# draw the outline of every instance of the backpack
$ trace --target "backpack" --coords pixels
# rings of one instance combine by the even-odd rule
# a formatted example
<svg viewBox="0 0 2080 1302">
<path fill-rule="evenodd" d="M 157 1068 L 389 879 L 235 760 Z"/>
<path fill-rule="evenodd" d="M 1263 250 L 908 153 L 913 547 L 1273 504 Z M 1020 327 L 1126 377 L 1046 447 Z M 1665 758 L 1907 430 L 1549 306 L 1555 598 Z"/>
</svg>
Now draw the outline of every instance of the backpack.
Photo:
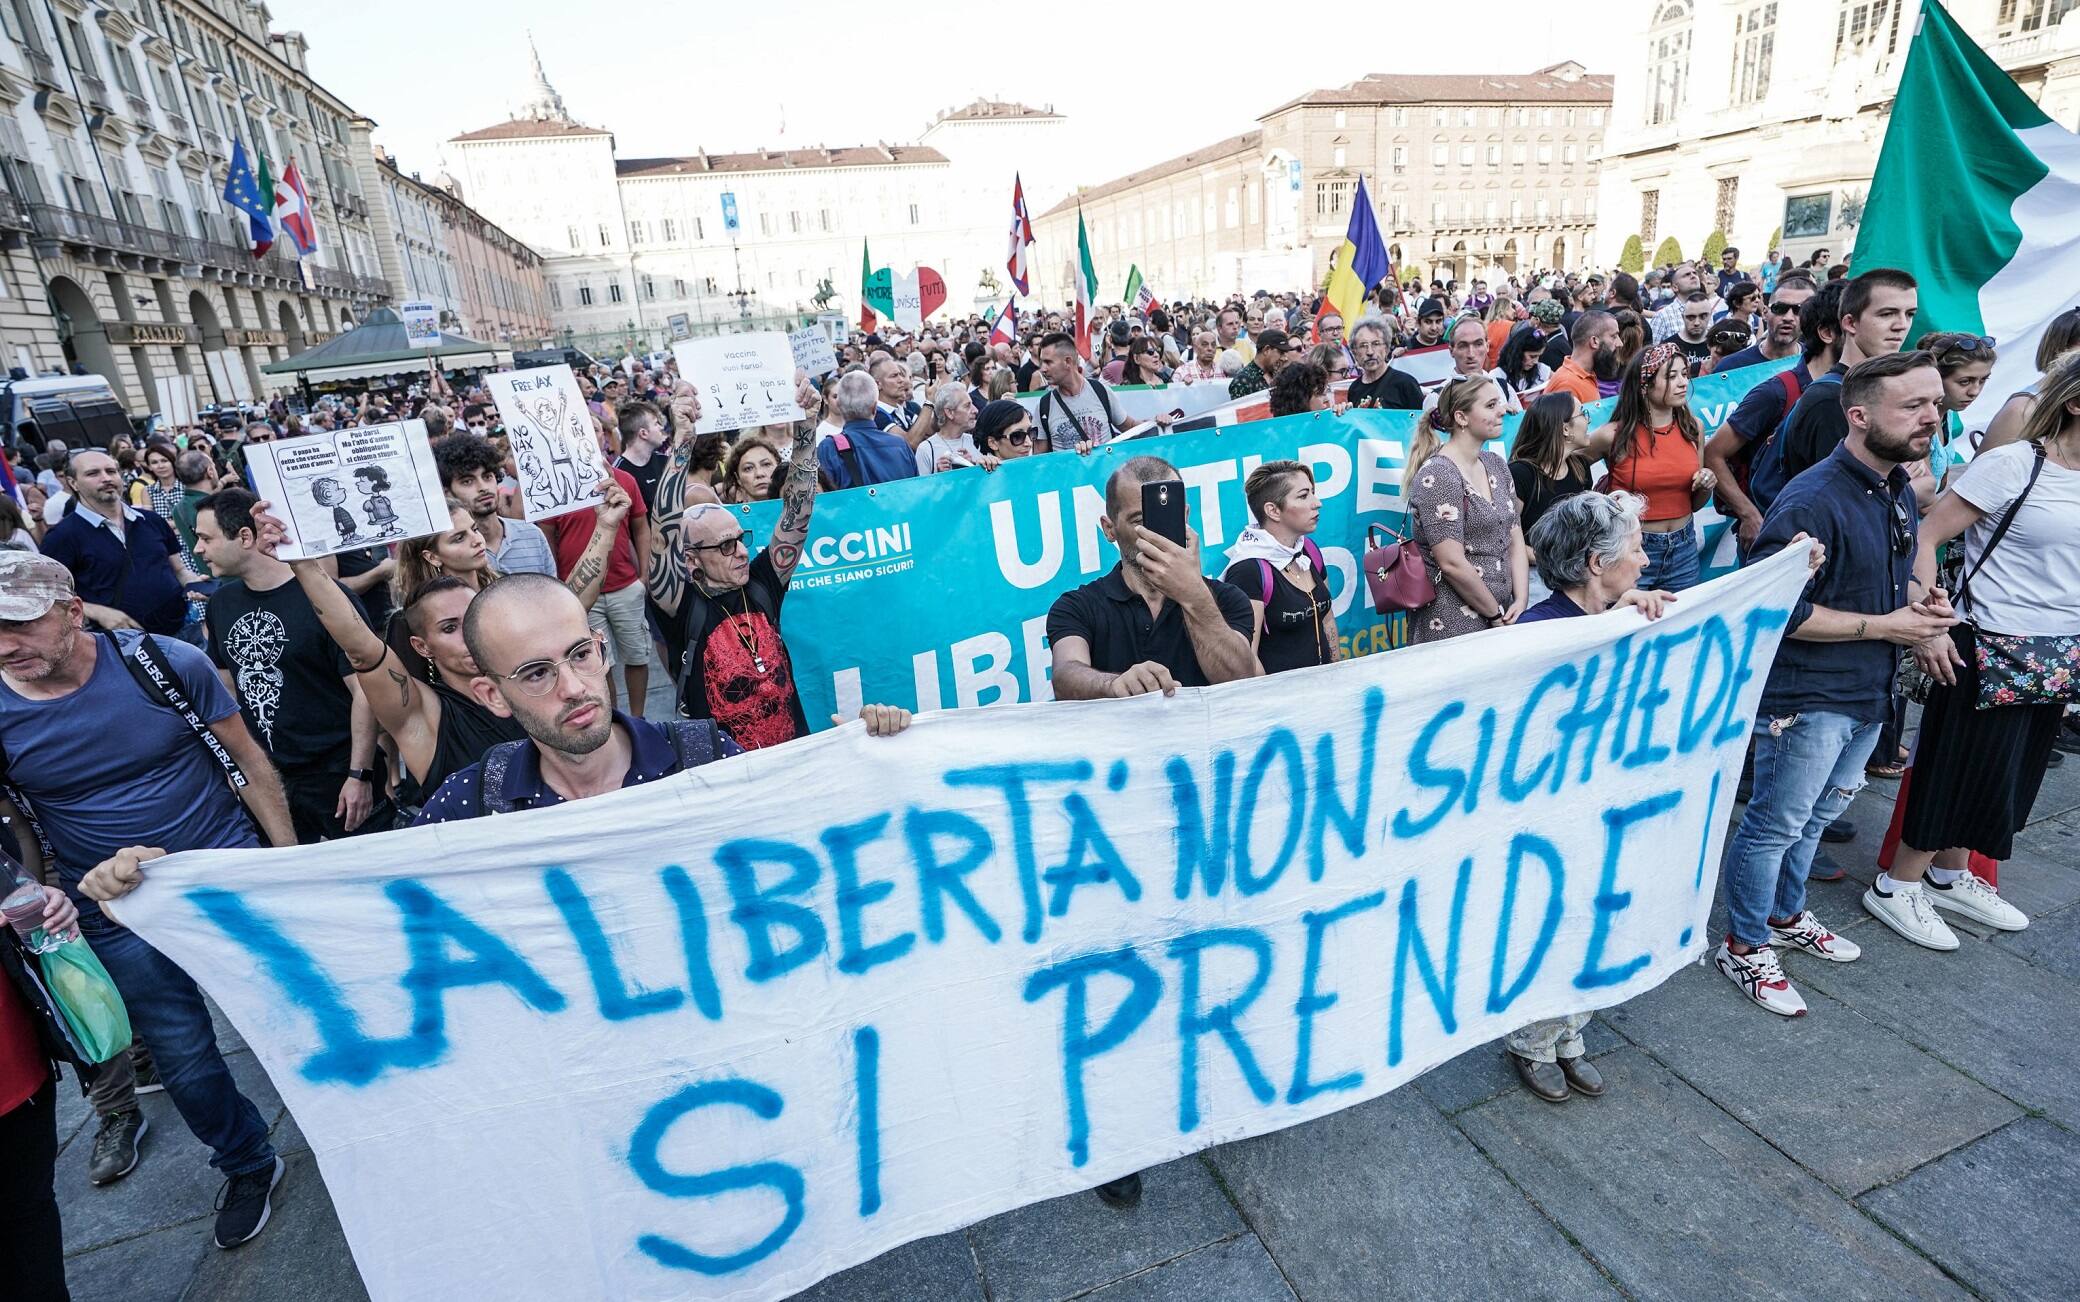
<svg viewBox="0 0 2080 1302">
<path fill-rule="evenodd" d="M 529 739 L 501 743 L 489 749 L 482 760 L 481 779 L 477 785 L 479 812 L 483 814 L 501 814 L 513 812 L 515 806 L 505 797 L 503 789 L 511 765 L 523 747 L 532 744 Z M 668 725 L 680 772 L 714 761 L 720 754 L 720 733 L 712 720 L 677 720 Z"/>
<path fill-rule="evenodd" d="M 864 472 L 860 452 L 847 435 L 841 431 L 831 435 L 828 441 L 844 463 L 848 472 L 850 487 L 864 486 Z"/>
<path fill-rule="evenodd" d="M 1735 455 L 1729 459 L 1729 467 L 1734 473 L 1735 484 L 1745 494 L 1748 490 L 1756 464 L 1762 451 L 1774 442 L 1777 430 L 1771 429 L 1755 440 L 1745 443 Z M 1798 378 L 1794 367 L 1769 378 L 1765 383 L 1779 382 L 1786 395 L 1784 409 L 1786 418 L 1795 407 L 1805 386 Z M 1727 506 L 1725 498 L 1715 494 L 1716 504 L 1723 509 Z"/>
<path fill-rule="evenodd" d="M 1110 427 L 1116 431 L 1120 423 L 1115 411 L 1106 385 L 1094 375 L 1085 377 L 1085 383 L 1095 391 Z M 1041 437 L 1051 439 L 1049 432 L 1050 405 L 1054 396 L 1054 390 L 1051 386 L 1041 397 L 1036 414 L 1036 422 Z"/>
<path fill-rule="evenodd" d="M 674 707 L 685 718 L 686 686 L 691 676 L 696 632 L 708 622 L 705 608 L 711 606 L 727 611 L 706 594 L 695 584 L 689 582 L 681 599 L 680 616 L 680 639 L 682 648 L 677 671 L 674 676 L 675 692 Z M 750 607 L 764 614 L 777 635 L 780 623 L 778 605 L 771 593 L 761 584 L 747 584 L 741 591 L 747 595 Z"/>
<path fill-rule="evenodd" d="M 1799 396 L 1790 397 L 1785 414 L 1754 457 L 1749 479 L 1752 488 L 1751 497 L 1758 493 L 1767 497 L 1771 504 L 1792 477 L 1785 471 L 1783 443 L 1799 402 Z M 1804 393 L 1809 394 L 1820 386 L 1830 384 L 1839 387 L 1842 377 L 1830 373 L 1816 378 L 1804 387 Z M 1788 393 L 1792 392 L 1789 372 L 1785 372 Z M 1766 504 L 1758 501 L 1757 507 L 1766 511 Z"/>
<path fill-rule="evenodd" d="M 1261 632 L 1268 635 L 1270 606 L 1274 590 L 1275 578 L 1274 568 L 1268 559 L 1259 557 L 1257 561 L 1260 575 L 1261 600 L 1265 610 Z M 1302 538 L 1302 550 L 1319 580 L 1326 580 L 1326 566 L 1321 552 L 1311 537 Z"/>
</svg>

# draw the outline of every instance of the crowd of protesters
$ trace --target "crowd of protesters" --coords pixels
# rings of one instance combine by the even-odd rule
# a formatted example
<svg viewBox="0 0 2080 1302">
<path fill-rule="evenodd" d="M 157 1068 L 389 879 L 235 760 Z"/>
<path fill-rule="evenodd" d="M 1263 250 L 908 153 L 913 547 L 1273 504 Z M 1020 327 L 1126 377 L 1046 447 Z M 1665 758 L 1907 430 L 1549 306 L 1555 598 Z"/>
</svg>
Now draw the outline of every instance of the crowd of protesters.
<svg viewBox="0 0 2080 1302">
<path fill-rule="evenodd" d="M 0 496 L 0 727 L 8 848 L 47 883 L 48 925 L 88 936 L 130 1006 L 136 1047 L 81 1074 L 98 1118 L 86 1163 L 97 1186 L 134 1171 L 147 1125 L 136 1096 L 163 1087 L 224 1178 L 213 1240 L 230 1248 L 261 1232 L 284 1167 L 219 1052 L 206 1001 L 185 974 L 101 912 L 167 851 L 320 841 L 579 799 L 808 733 L 783 617 L 820 494 L 926 475 L 990 475 L 1031 454 L 1086 454 L 1132 430 L 1114 392 L 1129 385 L 1223 385 L 1232 400 L 1266 392 L 1274 416 L 1344 405 L 1418 412 L 1403 479 L 1406 509 L 1437 597 L 1407 617 L 1414 643 L 1631 606 L 1656 619 L 1699 578 L 1697 513 L 1711 503 L 1732 522 L 1744 563 L 1811 541 L 1812 574 L 1766 687 L 1723 879 L 1730 924 L 1712 959 L 1749 999 L 1780 1015 L 1806 1011 L 1779 953 L 1846 963 L 1860 951 L 1813 914 L 1805 887 L 1866 776 L 1897 777 L 1908 756 L 1902 656 L 1927 684 L 1899 853 L 1862 898 L 1871 915 L 1917 945 L 1955 949 L 1945 915 L 2010 930 L 2028 919 L 1969 867 L 1972 854 L 2006 859 L 2048 766 L 2077 747 L 2062 706 L 2031 697 L 1982 708 L 1994 684 L 1975 637 L 2080 637 L 2080 312 L 2059 318 L 2036 361 L 2043 378 L 1969 438 L 1959 420 L 1992 369 L 1995 340 L 1946 333 L 1907 351 L 1918 287 L 1900 271 L 1797 268 L 1773 256 L 1751 277 L 1731 250 L 1721 266 L 1379 287 L 1353 322 L 1292 292 L 1098 314 L 1087 357 L 1059 312 L 1039 312 L 1010 340 L 982 319 L 850 337 L 830 377 L 796 379 L 801 421 L 725 434 L 699 432 L 699 391 L 668 356 L 578 372 L 610 478 L 594 508 L 535 524 L 523 519 L 513 458 L 488 393 L 442 379 L 162 431 L 139 446 L 14 449 L 21 500 Z M 1250 521 L 1213 579 L 1196 531 L 1151 527 L 1146 491 L 1184 485 L 1156 443 L 1109 474 L 1102 527 L 1120 563 L 1055 601 L 1046 619 L 1055 695 L 1066 700 L 1167 692 L 1330 663 L 1340 654 L 1311 467 L 1264 460 L 1243 485 Z M 440 532 L 318 560 L 278 560 L 283 525 L 244 472 L 254 442 L 404 418 L 425 422 L 450 512 Z M 0 1160 L 19 1189 L 6 1232 L 31 1298 L 64 1296 L 51 1182 L 54 1070 L 70 1054 L 41 1030 L 28 984 L 0 980 Z M 1605 1091 L 1583 1054 L 1582 1015 L 1521 1027 L 1505 1048 L 1528 1090 L 1555 1103 Z M 1716 429 L 1702 428 L 1687 399 L 1697 375 L 1790 358 Z M 1448 352 L 1448 379 L 1426 386 L 1395 363 Z M 778 500 L 770 536 L 755 539 L 737 505 Z M 902 731 L 907 712 L 873 704 L 860 711 L 873 735 Z M 652 666 L 670 686 L 666 718 L 644 717 Z M 126 670 L 126 661 L 160 665 L 173 696 Z M 1097 1191 L 1115 1205 L 1139 1198 L 1132 1175 Z M 0 963 L 19 978 L 23 959 L 10 933 Z"/>
</svg>

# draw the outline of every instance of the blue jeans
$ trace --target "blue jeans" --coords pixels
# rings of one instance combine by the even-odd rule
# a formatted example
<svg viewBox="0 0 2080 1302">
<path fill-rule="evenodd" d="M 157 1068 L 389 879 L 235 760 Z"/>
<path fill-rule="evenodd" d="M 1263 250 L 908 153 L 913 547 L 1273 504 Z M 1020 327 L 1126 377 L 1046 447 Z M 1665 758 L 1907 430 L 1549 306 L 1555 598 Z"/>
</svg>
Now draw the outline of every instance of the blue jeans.
<svg viewBox="0 0 2080 1302">
<path fill-rule="evenodd" d="M 1734 835 L 1723 870 L 1731 938 L 1748 946 L 1768 944 L 1770 919 L 1789 920 L 1805 910 L 1807 879 L 1822 829 L 1842 815 L 1865 782 L 1864 767 L 1878 739 L 1881 721 L 1860 721 L 1838 713 L 1809 711 L 1771 719 L 1757 719 L 1753 793 Z"/>
<path fill-rule="evenodd" d="M 1694 522 L 1683 528 L 1665 532 L 1642 531 L 1642 542 L 1648 561 L 1637 583 L 1639 589 L 1676 592 L 1698 584 L 1701 575 L 1697 533 Z"/>
<path fill-rule="evenodd" d="M 213 1022 L 202 993 L 185 972 L 135 934 L 98 915 L 81 917 L 81 929 L 121 993 L 136 1035 L 149 1045 L 167 1094 L 192 1133 L 213 1150 L 211 1165 L 230 1176 L 271 1167 L 275 1157 L 266 1126 L 256 1106 L 240 1092 L 216 1045 Z"/>
</svg>

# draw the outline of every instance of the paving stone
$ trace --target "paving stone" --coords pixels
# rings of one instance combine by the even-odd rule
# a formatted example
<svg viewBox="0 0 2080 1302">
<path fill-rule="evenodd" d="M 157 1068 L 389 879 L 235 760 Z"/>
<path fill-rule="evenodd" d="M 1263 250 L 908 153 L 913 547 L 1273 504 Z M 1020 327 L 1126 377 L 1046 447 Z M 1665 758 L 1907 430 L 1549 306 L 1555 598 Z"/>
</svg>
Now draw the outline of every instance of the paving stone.
<svg viewBox="0 0 2080 1302">
<path fill-rule="evenodd" d="M 1849 964 L 1809 963 L 1799 968 L 1798 981 L 1831 996 L 2027 1108 L 2042 1110 L 2066 1125 L 2080 1124 L 2080 1039 L 2048 1032 L 2053 1028 L 2080 1026 L 2080 986 L 2031 963 L 1998 945 L 1969 939 L 1949 954 L 1925 950 L 1880 927 L 1858 934 L 1865 955 Z"/>
<path fill-rule="evenodd" d="M 1717 972 L 1698 969 L 1693 979 L 1673 981 L 1606 1014 L 1623 1035 L 1828 1184 L 1852 1197 L 2015 1120 L 2022 1113 L 2015 1105 L 1815 989 L 1804 991 L 1811 1011 L 1806 1018 L 1780 1018 L 1753 1007 Z"/>
<path fill-rule="evenodd" d="M 81 1080 L 77 1071 L 67 1066 L 55 1087 L 55 1102 L 59 1151 L 59 1160 L 63 1162 L 65 1149 L 77 1139 L 89 1143 L 99 1122 L 81 1087 Z"/>
<path fill-rule="evenodd" d="M 2080 982 L 2080 904 L 2032 918 L 2031 926 L 2023 931 L 1999 933 L 1994 939 L 1996 944 L 2037 966 L 2058 974 L 2074 982 Z"/>
<path fill-rule="evenodd" d="M 99 1302 L 103 1299 L 119 1299 L 123 1302 L 179 1302 L 202 1255 L 215 1249 L 208 1244 L 208 1225 L 191 1224 L 166 1229 L 66 1258 L 67 1288 L 76 1302 Z M 64 1227 L 70 1247 L 70 1221 Z"/>
<path fill-rule="evenodd" d="M 1301 1296 L 1313 1302 L 1347 1299 L 1614 1296 L 1603 1276 L 1418 1093 L 1404 1089 L 1303 1125 L 1214 1149 L 1207 1154 L 1250 1223 Z"/>
<path fill-rule="evenodd" d="M 1962 1297 L 1935 1268 L 1839 1199 L 1831 1191 L 1637 1048 L 1607 1054 L 1598 1064 L 1611 1089 L 1607 1097 L 1556 1107 L 1518 1092 L 1457 1115 L 1456 1122 L 1510 1178 L 1630 1295 L 1649 1298 L 1740 1297 Z"/>
<path fill-rule="evenodd" d="M 1246 1228 L 1198 1156 L 1188 1156 L 1143 1173 L 1144 1194 L 1139 1206 L 1123 1210 L 1106 1205 L 1093 1192 L 1083 1191 L 1002 1214 L 971 1227 L 969 1233 L 993 1302 L 1065 1298 L 1243 1232 Z"/>
<path fill-rule="evenodd" d="M 1218 1243 L 1084 1295 L 1091 1302 L 1202 1302 L 1213 1298 L 1225 1302 L 1294 1302 L 1295 1296 L 1256 1236 L 1245 1234 L 1235 1239 Z"/>
<path fill-rule="evenodd" d="M 1521 1086 L 1513 1068 L 1507 1062 L 1501 1038 L 1470 1049 L 1423 1074 L 1411 1083 L 1435 1106 L 1448 1115 Z M 1625 1042 L 1599 1017 L 1592 1020 L 1583 1032 L 1587 1054 L 1592 1057 L 1621 1046 Z"/>
<path fill-rule="evenodd" d="M 287 1169 L 274 1194 L 269 1223 L 259 1237 L 229 1252 L 209 1247 L 194 1275 L 186 1302 L 277 1302 L 281 1299 L 322 1299 L 326 1302 L 364 1302 L 367 1297 L 315 1160 L 307 1153 L 285 1158 Z M 207 1222 L 197 1231 L 207 1237 Z"/>
<path fill-rule="evenodd" d="M 2072 1199 L 2072 1173 L 2080 1167 L 2080 1136 L 2041 1118 L 2025 1118 L 1859 1200 L 1865 1209 L 1982 1295 L 1991 1298 L 2066 1300 L 2080 1295 L 2080 1206 Z"/>
<path fill-rule="evenodd" d="M 937 1302 L 958 1302 L 961 1298 L 982 1302 L 985 1297 L 968 1241 L 963 1233 L 957 1232 L 914 1241 L 828 1278 L 793 1296 L 793 1302 L 908 1302 L 912 1299 L 930 1298 Z"/>
<path fill-rule="evenodd" d="M 2053 845 L 2046 841 L 2034 842 L 2027 848 L 2018 840 L 2015 856 L 2001 865 L 1999 890 L 2002 896 L 2032 918 L 2062 909 L 2080 900 L 2080 836 Z"/>
<path fill-rule="evenodd" d="M 68 1249 L 82 1251 L 163 1228 L 211 1216 L 223 1176 L 209 1166 L 211 1151 L 193 1136 L 164 1092 L 139 1097 L 150 1128 L 142 1141 L 139 1167 L 116 1184 L 96 1188 L 86 1179 L 91 1131 L 86 1131 L 59 1156 L 54 1184 L 63 1214 Z M 226 1057 L 234 1079 L 270 1126 L 285 1110 L 269 1079 L 249 1051 Z"/>
</svg>

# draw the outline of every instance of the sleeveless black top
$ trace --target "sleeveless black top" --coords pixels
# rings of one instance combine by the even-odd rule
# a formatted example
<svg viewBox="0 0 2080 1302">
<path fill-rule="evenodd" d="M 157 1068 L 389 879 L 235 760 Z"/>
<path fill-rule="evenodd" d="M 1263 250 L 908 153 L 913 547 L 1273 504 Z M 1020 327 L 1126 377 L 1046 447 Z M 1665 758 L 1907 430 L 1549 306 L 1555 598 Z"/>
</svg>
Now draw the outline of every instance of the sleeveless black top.
<svg viewBox="0 0 2080 1302">
<path fill-rule="evenodd" d="M 491 747 L 502 742 L 523 739 L 526 735 L 517 719 L 496 716 L 472 698 L 449 687 L 442 681 L 427 684 L 437 695 L 442 707 L 435 749 L 425 781 L 419 788 L 422 793 L 434 793 L 449 776 L 478 762 Z"/>
</svg>

